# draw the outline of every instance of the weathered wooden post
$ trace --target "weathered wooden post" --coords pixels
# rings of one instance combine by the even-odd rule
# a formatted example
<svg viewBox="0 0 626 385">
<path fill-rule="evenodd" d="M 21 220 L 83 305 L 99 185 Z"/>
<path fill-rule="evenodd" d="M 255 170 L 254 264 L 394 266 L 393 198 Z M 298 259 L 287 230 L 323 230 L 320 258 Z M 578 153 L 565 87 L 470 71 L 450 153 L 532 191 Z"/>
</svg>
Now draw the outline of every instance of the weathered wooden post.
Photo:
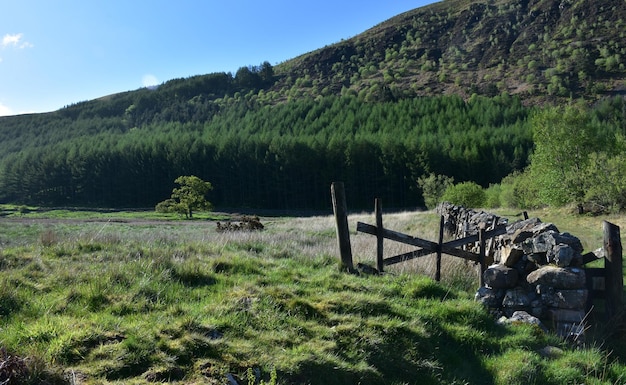
<svg viewBox="0 0 626 385">
<path fill-rule="evenodd" d="M 354 271 L 351 248 L 350 239 L 347 216 L 347 207 L 345 195 L 344 184 L 341 182 L 333 182 L 331 185 L 331 192 L 333 209 L 336 223 L 336 231 L 342 264 L 349 271 Z"/>
<path fill-rule="evenodd" d="M 381 201 L 378 197 L 375 200 L 375 209 L 376 223 L 377 231 L 376 229 L 377 245 L 377 268 L 380 273 L 382 273 L 384 268 L 384 262 L 383 264 L 384 256 L 383 248 L 384 246 L 383 228 L 382 207 Z"/>
<path fill-rule="evenodd" d="M 443 246 L 444 224 L 444 218 L 443 214 L 440 218 L 439 236 L 437 248 L 436 261 L 436 270 L 435 279 L 438 283 L 441 279 L 441 270 L 442 250 Z"/>
<path fill-rule="evenodd" d="M 623 273 L 622 250 L 620 235 L 620 227 L 604 220 L 603 225 L 604 242 L 605 260 L 605 281 L 606 303 L 606 314 L 608 319 L 620 314 L 623 309 Z"/>
<path fill-rule="evenodd" d="M 479 279 L 481 288 L 485 284 L 484 279 L 484 272 L 486 271 L 487 267 L 486 245 L 485 232 L 485 223 L 481 223 L 479 227 L 479 247 L 480 269 L 480 274 Z"/>
</svg>

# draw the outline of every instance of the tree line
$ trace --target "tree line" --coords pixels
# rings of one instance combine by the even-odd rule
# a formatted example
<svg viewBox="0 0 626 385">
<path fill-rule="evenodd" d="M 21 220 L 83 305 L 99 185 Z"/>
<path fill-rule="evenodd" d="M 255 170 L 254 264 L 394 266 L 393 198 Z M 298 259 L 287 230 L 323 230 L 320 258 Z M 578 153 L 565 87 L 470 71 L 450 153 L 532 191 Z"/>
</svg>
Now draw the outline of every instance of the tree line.
<svg viewBox="0 0 626 385">
<path fill-rule="evenodd" d="M 411 207 L 424 205 L 416 179 L 429 172 L 453 176 L 458 180 L 472 180 L 484 185 L 497 182 L 513 171 L 525 167 L 533 144 L 527 118 L 532 109 L 524 107 L 518 99 L 504 95 L 493 98 L 474 97 L 466 101 L 455 95 L 373 103 L 351 96 L 331 96 L 315 99 L 305 98 L 274 105 L 263 104 L 251 97 L 223 98 L 199 106 L 216 105 L 215 113 L 201 120 L 154 119 L 130 127 L 123 116 L 60 118 L 51 123 L 61 128 L 46 133 L 45 126 L 33 124 L 25 136 L 38 132 L 38 140 L 13 152 L 6 149 L 0 161 L 0 201 L 44 205 L 76 205 L 114 207 L 151 207 L 169 196 L 175 179 L 181 175 L 196 175 L 214 185 L 208 199 L 219 207 L 286 209 L 319 209 L 328 207 L 328 189 L 332 181 L 344 181 L 351 207 L 367 208 L 376 196 L 384 199 L 387 207 Z M 64 140 L 58 131 L 72 132 Z"/>
<path fill-rule="evenodd" d="M 496 183 L 484 188 L 473 181 L 455 182 L 454 177 L 432 173 L 419 178 L 418 182 L 427 207 L 432 208 L 440 201 L 447 201 L 468 207 L 498 207 L 533 208 L 570 206 L 580 214 L 620 213 L 626 209 L 626 105 L 626 99 L 618 97 L 604 100 L 592 108 L 578 102 L 562 106 L 550 107 L 534 110 L 529 119 L 534 144 L 529 165 L 522 170 L 517 170 Z"/>
</svg>

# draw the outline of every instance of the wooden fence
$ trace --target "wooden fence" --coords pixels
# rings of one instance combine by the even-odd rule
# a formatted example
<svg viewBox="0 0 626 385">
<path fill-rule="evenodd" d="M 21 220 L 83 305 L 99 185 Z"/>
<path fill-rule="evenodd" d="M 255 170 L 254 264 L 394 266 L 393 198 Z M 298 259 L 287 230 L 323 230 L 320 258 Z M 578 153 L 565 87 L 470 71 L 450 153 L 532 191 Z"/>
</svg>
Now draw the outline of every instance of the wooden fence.
<svg viewBox="0 0 626 385">
<path fill-rule="evenodd" d="M 506 226 L 496 226 L 497 221 L 493 221 L 493 228 L 487 229 L 483 226 L 479 228 L 478 234 L 443 242 L 444 220 L 442 215 L 440 222 L 439 237 L 436 242 L 423 239 L 384 228 L 380 199 L 375 199 L 375 206 L 376 225 L 357 222 L 357 231 L 376 236 L 377 242 L 377 270 L 383 273 L 384 267 L 432 254 L 437 254 L 436 274 L 435 278 L 438 282 L 441 278 L 441 255 L 446 254 L 481 264 L 480 283 L 483 287 L 483 273 L 487 266 L 493 262 L 488 257 L 487 240 L 506 233 Z M 590 303 L 595 299 L 601 299 L 605 301 L 606 317 L 610 319 L 623 314 L 624 309 L 623 300 L 624 296 L 622 250 L 620 228 L 606 220 L 603 224 L 604 240 L 604 267 L 598 268 L 585 267 Z M 353 266 L 347 217 L 347 206 L 345 200 L 344 188 L 341 182 L 332 183 L 331 192 L 337 227 L 337 237 L 343 265 L 352 271 Z M 386 239 L 410 245 L 420 248 L 410 252 L 385 258 L 384 253 L 384 239 Z M 599 260 L 594 253 L 583 254 L 583 265 Z M 479 253 L 468 252 L 461 247 L 479 242 Z M 527 214 L 523 213 L 526 220 Z"/>
<path fill-rule="evenodd" d="M 624 288 L 623 281 L 623 262 L 620 227 L 607 221 L 603 221 L 603 260 L 604 266 L 595 268 L 585 267 L 587 283 L 587 287 L 589 291 L 589 306 L 595 299 L 605 300 L 605 315 L 607 319 L 612 319 L 617 316 L 620 316 L 623 311 L 623 292 Z M 594 253 L 588 253 L 583 256 L 583 265 L 598 260 Z"/>
<path fill-rule="evenodd" d="M 385 266 L 396 264 L 432 254 L 437 254 L 435 280 L 440 282 L 441 276 L 441 255 L 445 254 L 475 262 L 480 264 L 481 268 L 480 280 L 483 285 L 482 273 L 492 261 L 488 259 L 486 243 L 489 239 L 505 233 L 507 226 L 496 226 L 494 221 L 493 229 L 480 228 L 479 233 L 462 238 L 443 242 L 444 226 L 444 219 L 441 215 L 438 241 L 436 242 L 419 238 L 384 228 L 382 215 L 381 200 L 375 199 L 375 208 L 376 226 L 359 222 L 357 224 L 357 231 L 376 236 L 377 240 L 377 271 L 383 272 Z M 335 216 L 337 224 L 337 234 L 342 262 L 348 269 L 353 269 L 353 263 L 350 248 L 349 232 L 347 222 L 345 196 L 343 192 L 343 185 L 339 183 L 333 183 L 331 191 Z M 384 253 L 384 239 L 390 240 L 417 247 L 419 248 L 410 252 L 385 258 Z M 472 244 L 479 243 L 479 254 L 462 249 L 465 245 Z"/>
</svg>

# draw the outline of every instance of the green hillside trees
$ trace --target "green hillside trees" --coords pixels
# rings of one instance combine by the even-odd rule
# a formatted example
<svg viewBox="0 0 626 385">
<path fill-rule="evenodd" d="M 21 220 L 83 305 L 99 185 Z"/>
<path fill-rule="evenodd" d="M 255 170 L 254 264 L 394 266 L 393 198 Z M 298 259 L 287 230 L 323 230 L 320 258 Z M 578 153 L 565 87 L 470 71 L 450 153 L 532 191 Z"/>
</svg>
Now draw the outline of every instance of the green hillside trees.
<svg viewBox="0 0 626 385">
<path fill-rule="evenodd" d="M 0 134 L 5 134 L 6 141 L 0 142 L 0 201 L 44 205 L 79 205 L 109 207 L 153 207 L 172 193 L 172 181 L 180 175 L 194 175 L 215 185 L 211 200 L 218 206 L 278 209 L 328 209 L 328 187 L 334 181 L 344 181 L 350 206 L 356 208 L 371 207 L 374 197 L 382 198 L 387 207 L 414 207 L 424 205 L 416 180 L 430 173 L 449 176 L 461 181 L 472 180 L 485 187 L 526 164 L 532 142 L 527 118 L 531 110 L 512 97 L 476 98 L 466 102 L 458 96 L 406 99 L 390 102 L 367 102 L 355 96 L 328 96 L 316 100 L 305 98 L 271 106 L 257 104 L 247 96 L 227 100 L 196 99 L 184 108 L 169 107 L 153 117 L 149 124 L 139 117 L 131 128 L 119 117 L 63 118 L 64 111 L 42 121 L 7 119 L 7 126 L 0 118 Z M 198 111 L 219 111 L 201 121 L 194 118 Z M 140 107 L 130 110 L 134 115 Z"/>
</svg>

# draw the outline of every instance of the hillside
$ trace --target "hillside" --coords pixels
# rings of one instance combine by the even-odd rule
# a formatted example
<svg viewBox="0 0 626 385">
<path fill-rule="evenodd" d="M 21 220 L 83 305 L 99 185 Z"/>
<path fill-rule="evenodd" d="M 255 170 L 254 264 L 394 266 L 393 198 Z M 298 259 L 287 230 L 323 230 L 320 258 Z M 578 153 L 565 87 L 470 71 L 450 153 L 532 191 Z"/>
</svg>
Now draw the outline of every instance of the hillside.
<svg viewBox="0 0 626 385">
<path fill-rule="evenodd" d="M 626 3 L 622 1 L 562 0 L 488 1 L 448 0 L 398 15 L 355 37 L 301 56 L 279 66 L 276 71 L 283 76 L 274 88 L 281 92 L 320 94 L 350 92 L 374 100 L 445 94 L 456 94 L 468 97 L 474 93 L 490 96 L 504 92 L 521 97 L 529 103 L 557 102 L 574 97 L 592 100 L 608 95 L 626 93 Z M 309 87 L 297 87 L 297 79 L 305 79 Z"/>
<path fill-rule="evenodd" d="M 423 204 L 415 180 L 428 172 L 452 176 L 458 181 L 473 180 L 485 187 L 526 166 L 533 145 L 527 120 L 532 111 L 545 105 L 567 103 L 578 98 L 595 107 L 597 119 L 610 132 L 618 129 L 626 116 L 622 95 L 626 90 L 626 1 L 478 1 L 448 0 L 401 14 L 356 36 L 273 66 L 268 61 L 256 66 L 243 66 L 235 73 L 214 73 L 167 81 L 156 89 L 140 89 L 73 104 L 56 112 L 0 118 L 0 202 L 46 205 L 78 205 L 116 207 L 149 207 L 168 197 L 177 176 L 195 174 L 216 186 L 211 198 L 217 206 L 292 209 L 328 208 L 328 187 L 333 180 L 346 181 L 349 199 L 357 207 L 370 207 L 373 197 L 380 197 L 394 207 L 414 207 Z"/>
</svg>

